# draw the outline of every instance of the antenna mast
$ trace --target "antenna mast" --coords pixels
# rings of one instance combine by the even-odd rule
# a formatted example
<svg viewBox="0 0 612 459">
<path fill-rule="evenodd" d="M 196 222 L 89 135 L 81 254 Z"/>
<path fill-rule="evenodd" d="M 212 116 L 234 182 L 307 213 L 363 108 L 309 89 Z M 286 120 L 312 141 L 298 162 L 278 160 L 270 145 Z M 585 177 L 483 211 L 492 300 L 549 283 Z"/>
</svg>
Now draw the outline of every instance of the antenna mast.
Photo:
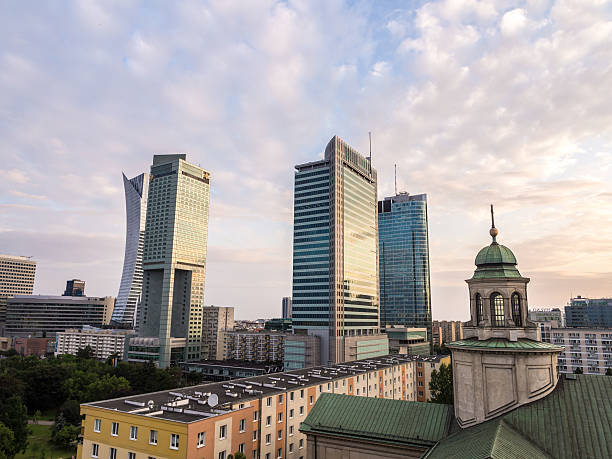
<svg viewBox="0 0 612 459">
<path fill-rule="evenodd" d="M 372 134 L 370 130 L 369 135 L 369 158 L 371 164 L 372 152 Z"/>
<path fill-rule="evenodd" d="M 394 172 L 394 176 L 395 192 L 396 197 L 398 193 L 397 190 L 397 164 L 394 164 L 395 171 Z"/>
</svg>

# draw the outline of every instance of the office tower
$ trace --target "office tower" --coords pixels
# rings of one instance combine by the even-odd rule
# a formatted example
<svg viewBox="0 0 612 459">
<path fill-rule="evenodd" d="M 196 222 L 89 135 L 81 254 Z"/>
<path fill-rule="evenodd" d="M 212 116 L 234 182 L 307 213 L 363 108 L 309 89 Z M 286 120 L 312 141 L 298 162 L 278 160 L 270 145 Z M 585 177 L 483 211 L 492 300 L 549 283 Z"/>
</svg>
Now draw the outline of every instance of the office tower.
<svg viewBox="0 0 612 459">
<path fill-rule="evenodd" d="M 62 296 L 84 296 L 85 292 L 85 281 L 78 279 L 74 279 L 66 281 L 66 288 Z"/>
<path fill-rule="evenodd" d="M 44 335 L 52 336 L 57 332 L 72 328 L 77 328 L 87 325 L 99 327 L 110 322 L 114 305 L 114 297 L 108 297 L 26 295 L 16 295 L 7 299 L 7 317 L 6 332 L 8 336 L 19 336 L 23 337 Z"/>
<path fill-rule="evenodd" d="M 129 180 L 123 173 L 126 207 L 126 236 L 124 262 L 122 276 L 116 303 L 112 319 L 113 323 L 136 328 L 137 308 L 141 296 L 143 275 L 142 264 L 146 216 L 147 200 L 149 181 L 148 174 L 144 173 Z"/>
<path fill-rule="evenodd" d="M 35 281 L 36 262 L 29 257 L 5 255 L 0 255 L 0 336 L 4 335 L 4 330 L 7 318 L 7 297 L 19 294 L 22 295 L 29 295 L 33 293 L 34 279 Z"/>
<path fill-rule="evenodd" d="M 292 317 L 292 298 L 290 297 L 283 297 L 282 300 L 282 317 L 283 319 L 287 319 Z"/>
<path fill-rule="evenodd" d="M 143 287 L 139 318 L 139 336 L 144 337 L 159 337 L 159 367 L 166 368 L 170 362 L 172 338 L 186 338 L 184 357 L 187 361 L 200 359 L 201 350 L 203 305 L 209 208 L 209 172 L 187 162 L 185 153 L 168 155 L 154 155 L 150 173 L 143 257 Z"/>
<path fill-rule="evenodd" d="M 203 346 L 202 354 L 202 358 L 213 360 L 223 360 L 225 355 L 224 344 L 224 332 L 234 330 L 234 307 L 209 306 L 205 306 L 203 312 L 202 342 Z"/>
<path fill-rule="evenodd" d="M 569 305 L 565 307 L 565 311 L 566 327 L 572 327 L 608 328 L 612 326 L 612 298 L 603 298 L 595 299 L 585 298 L 581 296 L 577 296 L 576 298 L 572 298 Z"/>
<path fill-rule="evenodd" d="M 388 354 L 388 341 L 385 335 L 379 335 L 377 231 L 376 205 L 377 199 L 377 177 L 370 161 L 335 135 L 325 148 L 324 159 L 296 166 L 295 171 L 292 317 L 294 332 L 319 336 L 321 340 L 321 363 L 336 363 Z"/>
<path fill-rule="evenodd" d="M 432 316 L 431 307 L 427 206 L 427 198 L 425 194 L 415 195 L 401 193 L 393 197 L 388 197 L 378 203 L 379 274 L 380 278 L 380 316 L 382 326 L 399 325 L 410 327 L 425 327 L 428 331 L 428 338 L 431 342 L 432 330 Z"/>
</svg>

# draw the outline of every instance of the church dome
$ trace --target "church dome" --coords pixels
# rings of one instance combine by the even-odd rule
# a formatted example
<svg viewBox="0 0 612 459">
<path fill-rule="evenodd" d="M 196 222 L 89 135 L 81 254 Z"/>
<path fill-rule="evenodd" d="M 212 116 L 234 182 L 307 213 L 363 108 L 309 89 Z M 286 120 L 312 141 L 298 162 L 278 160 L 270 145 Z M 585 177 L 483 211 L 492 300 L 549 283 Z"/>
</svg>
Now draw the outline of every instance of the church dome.
<svg viewBox="0 0 612 459">
<path fill-rule="evenodd" d="M 516 265 L 517 261 L 515 256 L 511 250 L 506 247 L 495 242 L 481 249 L 476 257 L 475 262 L 476 266 L 480 266 L 488 264 L 511 264 Z"/>
</svg>

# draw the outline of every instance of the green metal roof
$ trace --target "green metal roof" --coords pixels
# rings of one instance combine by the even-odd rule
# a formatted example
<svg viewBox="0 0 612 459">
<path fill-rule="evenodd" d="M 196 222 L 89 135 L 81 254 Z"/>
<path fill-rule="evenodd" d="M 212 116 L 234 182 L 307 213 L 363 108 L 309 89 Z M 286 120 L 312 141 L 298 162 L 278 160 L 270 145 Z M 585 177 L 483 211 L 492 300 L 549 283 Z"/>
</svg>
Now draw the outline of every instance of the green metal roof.
<svg viewBox="0 0 612 459">
<path fill-rule="evenodd" d="M 552 457 L 562 459 L 579 458 L 597 458 L 612 457 L 612 377 L 601 375 L 576 375 L 575 381 L 563 378 L 559 381 L 556 389 L 549 395 L 528 405 L 520 407 L 501 417 L 456 433 L 438 443 L 426 456 L 431 459 L 463 457 L 478 458 L 545 458 Z"/>
<path fill-rule="evenodd" d="M 492 244 L 481 249 L 477 255 L 475 261 L 477 268 L 473 277 L 474 279 L 495 278 L 520 278 L 521 276 L 516 266 L 517 261 L 512 251 L 508 248 L 493 241 Z"/>
<path fill-rule="evenodd" d="M 511 341 L 504 338 L 491 338 L 487 340 L 479 340 L 476 338 L 455 341 L 448 344 L 449 347 L 460 349 L 465 348 L 488 350 L 502 350 L 525 351 L 534 351 L 541 350 L 560 351 L 564 348 L 548 343 L 525 338 L 521 338 L 516 341 Z"/>
<path fill-rule="evenodd" d="M 300 427 L 301 432 L 338 436 L 403 445 L 429 447 L 448 435 L 453 415 L 453 406 L 449 405 L 352 396 L 339 394 L 323 393 Z"/>
</svg>

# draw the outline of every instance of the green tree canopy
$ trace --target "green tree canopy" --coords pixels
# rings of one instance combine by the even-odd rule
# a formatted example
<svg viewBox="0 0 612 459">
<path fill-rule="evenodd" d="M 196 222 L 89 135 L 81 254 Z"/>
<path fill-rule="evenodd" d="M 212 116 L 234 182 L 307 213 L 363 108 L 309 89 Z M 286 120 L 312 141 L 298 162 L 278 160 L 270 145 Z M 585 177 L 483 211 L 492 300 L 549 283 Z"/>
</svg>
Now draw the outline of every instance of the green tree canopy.
<svg viewBox="0 0 612 459">
<path fill-rule="evenodd" d="M 0 422 L 0 459 L 12 459 L 15 454 L 14 448 L 15 440 L 13 432 L 4 424 Z"/>
<path fill-rule="evenodd" d="M 429 388 L 431 393 L 431 397 L 429 401 L 433 403 L 448 404 L 453 404 L 453 385 L 452 366 L 442 363 L 439 370 L 432 370 L 431 375 L 431 379 L 429 384 Z"/>
</svg>

